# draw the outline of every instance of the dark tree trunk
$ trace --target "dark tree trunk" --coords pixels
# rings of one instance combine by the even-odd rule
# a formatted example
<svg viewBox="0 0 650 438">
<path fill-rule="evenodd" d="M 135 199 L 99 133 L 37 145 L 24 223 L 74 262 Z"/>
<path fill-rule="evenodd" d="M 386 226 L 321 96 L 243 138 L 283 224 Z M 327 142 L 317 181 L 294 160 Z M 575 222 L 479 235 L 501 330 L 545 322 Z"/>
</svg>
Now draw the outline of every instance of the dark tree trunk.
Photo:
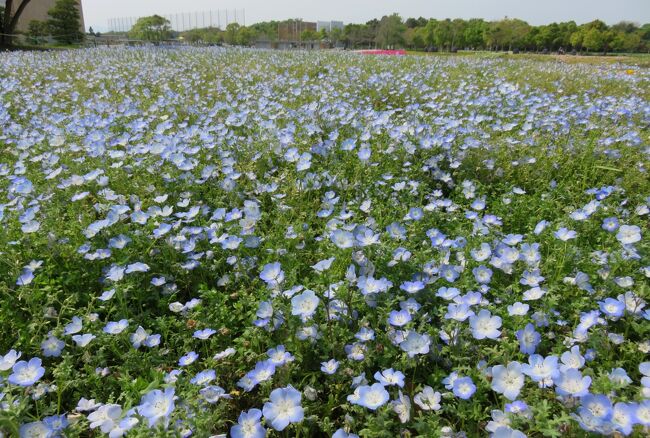
<svg viewBox="0 0 650 438">
<path fill-rule="evenodd" d="M 14 0 L 6 0 L 5 5 L 5 12 L 2 25 L 2 35 L 0 35 L 0 46 L 11 46 L 14 32 L 19 19 L 27 5 L 32 0 L 22 0 L 19 4 L 13 16 L 12 13 Z"/>
</svg>

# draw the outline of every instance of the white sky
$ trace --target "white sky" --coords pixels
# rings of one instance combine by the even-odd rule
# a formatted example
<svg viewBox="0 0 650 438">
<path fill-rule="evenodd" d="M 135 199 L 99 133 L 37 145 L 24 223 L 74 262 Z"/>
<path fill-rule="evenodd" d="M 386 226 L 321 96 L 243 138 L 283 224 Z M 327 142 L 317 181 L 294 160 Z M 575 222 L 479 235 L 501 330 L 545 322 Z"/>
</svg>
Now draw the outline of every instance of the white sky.
<svg viewBox="0 0 650 438">
<path fill-rule="evenodd" d="M 90 26 L 99 31 L 106 30 L 109 18 L 124 17 L 136 17 L 157 14 L 171 14 L 222 9 L 245 9 L 246 24 L 274 19 L 301 18 L 309 21 L 326 20 L 340 20 L 346 23 L 361 22 L 395 12 L 403 17 L 450 18 L 473 18 L 498 19 L 506 16 L 520 18 L 536 25 L 559 21 L 575 20 L 578 24 L 599 18 L 610 24 L 623 20 L 645 23 L 650 22 L 650 0 L 224 0 L 185 0 L 181 1 L 165 0 L 82 0 L 86 27 Z"/>
</svg>

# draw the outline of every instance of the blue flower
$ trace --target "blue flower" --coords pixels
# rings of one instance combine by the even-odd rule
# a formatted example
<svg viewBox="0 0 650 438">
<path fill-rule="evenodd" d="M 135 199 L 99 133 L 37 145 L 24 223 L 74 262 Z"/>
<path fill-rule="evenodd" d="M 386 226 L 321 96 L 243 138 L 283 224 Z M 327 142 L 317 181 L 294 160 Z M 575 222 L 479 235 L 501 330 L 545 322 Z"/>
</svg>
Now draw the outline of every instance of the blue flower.
<svg viewBox="0 0 650 438">
<path fill-rule="evenodd" d="M 239 416 L 238 420 L 238 424 L 234 425 L 230 430 L 231 438 L 264 438 L 266 435 L 266 429 L 261 425 L 262 412 L 258 409 L 251 409 L 248 411 L 242 411 Z"/>
<path fill-rule="evenodd" d="M 568 229 L 564 227 L 560 227 L 554 234 L 557 239 L 564 241 L 568 241 L 568 240 L 576 238 L 577 234 L 575 231 Z"/>
<path fill-rule="evenodd" d="M 43 357 L 59 357 L 66 343 L 62 341 L 53 336 L 51 336 L 41 343 L 41 348 L 43 352 Z"/>
<path fill-rule="evenodd" d="M 460 377 L 454 380 L 452 390 L 454 394 L 461 399 L 466 400 L 472 397 L 476 390 L 476 387 L 470 377 Z"/>
<path fill-rule="evenodd" d="M 364 385 L 357 388 L 355 392 L 358 397 L 355 403 L 361 406 L 374 411 L 387 403 L 390 397 L 389 394 L 381 383 L 376 383 L 370 386 Z"/>
<path fill-rule="evenodd" d="M 300 316 L 303 321 L 306 321 L 312 317 L 316 310 L 320 301 L 316 294 L 311 290 L 306 290 L 300 294 L 295 296 L 291 298 L 292 311 L 292 315 Z"/>
<path fill-rule="evenodd" d="M 215 333 L 216 333 L 216 330 L 209 328 L 207 328 L 202 330 L 198 330 L 194 332 L 193 337 L 198 339 L 205 340 L 207 339 Z"/>
<path fill-rule="evenodd" d="M 169 387 L 163 391 L 159 390 L 153 390 L 144 395 L 141 400 L 140 404 L 137 408 L 138 413 L 148 420 L 149 427 L 153 427 L 158 424 L 162 424 L 166 429 L 169 423 L 169 418 L 175 407 L 175 393 L 174 388 Z"/>
<path fill-rule="evenodd" d="M 379 371 L 374 374 L 374 378 L 380 383 L 385 386 L 390 386 L 395 385 L 401 388 L 405 387 L 404 386 L 404 381 L 405 375 L 400 371 L 396 371 L 391 368 L 385 370 L 380 373 Z"/>
<path fill-rule="evenodd" d="M 413 331 L 409 331 L 408 335 L 406 337 L 399 345 L 401 349 L 407 353 L 409 357 L 413 357 L 419 354 L 425 354 L 429 353 L 430 348 L 431 340 L 428 334 L 421 335 Z"/>
<path fill-rule="evenodd" d="M 284 272 L 281 268 L 281 264 L 278 262 L 273 262 L 275 263 L 266 264 L 260 274 L 260 278 L 270 287 L 276 287 L 284 281 Z"/>
<path fill-rule="evenodd" d="M 325 362 L 321 362 L 321 371 L 325 373 L 330 375 L 335 374 L 339 366 L 339 362 L 334 359 L 330 359 L 329 361 Z"/>
<path fill-rule="evenodd" d="M 216 378 L 216 373 L 214 369 L 210 369 L 199 372 L 190 380 L 190 383 L 201 386 L 205 386 L 206 385 Z"/>
<path fill-rule="evenodd" d="M 270 395 L 270 401 L 265 403 L 263 407 L 263 415 L 265 419 L 275 430 L 282 431 L 291 423 L 298 423 L 302 421 L 304 417 L 304 411 L 301 405 L 301 393 L 290 385 L 288 387 L 282 388 L 278 388 L 272 391 Z"/>
<path fill-rule="evenodd" d="M 581 397 L 587 395 L 591 382 L 591 377 L 582 375 L 580 371 L 572 368 L 560 373 L 559 376 L 553 379 L 556 386 L 556 392 L 560 395 L 564 396 Z"/>
<path fill-rule="evenodd" d="M 193 363 L 198 359 L 199 355 L 193 351 L 191 351 L 186 354 L 180 358 L 178 362 L 180 366 L 187 366 Z"/>
<path fill-rule="evenodd" d="M 33 358 L 28 361 L 20 361 L 14 364 L 12 368 L 12 373 L 8 378 L 9 383 L 20 386 L 30 386 L 39 381 L 44 374 L 46 369 L 41 366 L 42 362 L 40 358 Z"/>
<path fill-rule="evenodd" d="M 401 327 L 405 325 L 410 322 L 412 318 L 410 313 L 406 310 L 402 310 L 398 311 L 394 310 L 389 313 L 388 322 L 389 324 L 397 327 Z"/>
<path fill-rule="evenodd" d="M 477 315 L 470 317 L 470 325 L 473 337 L 479 340 L 487 338 L 490 339 L 496 339 L 500 336 L 501 332 L 499 329 L 502 325 L 501 318 L 497 316 L 492 316 L 488 310 L 484 309 Z"/>
<path fill-rule="evenodd" d="M 514 361 L 509 363 L 507 367 L 500 365 L 492 366 L 492 389 L 496 392 L 502 394 L 510 400 L 515 400 L 524 384 L 524 376 L 521 370 L 521 366 L 519 362 Z"/>
<path fill-rule="evenodd" d="M 523 330 L 519 330 L 516 332 L 516 336 L 519 342 L 520 352 L 524 354 L 534 354 L 537 346 L 541 341 L 541 336 L 535 329 L 534 324 L 528 323 Z"/>
</svg>

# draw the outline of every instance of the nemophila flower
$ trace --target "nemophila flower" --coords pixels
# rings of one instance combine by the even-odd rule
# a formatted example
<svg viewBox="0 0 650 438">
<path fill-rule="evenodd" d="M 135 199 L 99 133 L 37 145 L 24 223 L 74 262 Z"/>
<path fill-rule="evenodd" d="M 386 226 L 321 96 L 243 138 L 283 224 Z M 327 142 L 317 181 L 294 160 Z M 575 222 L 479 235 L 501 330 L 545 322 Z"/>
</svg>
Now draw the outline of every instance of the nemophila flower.
<svg viewBox="0 0 650 438">
<path fill-rule="evenodd" d="M 181 366 L 187 366 L 193 363 L 198 359 L 199 355 L 193 351 L 191 351 L 179 358 L 178 364 Z"/>
<path fill-rule="evenodd" d="M 304 411 L 301 405 L 301 393 L 290 385 L 288 387 L 282 388 L 278 388 L 272 391 L 270 395 L 270 401 L 264 404 L 262 412 L 267 424 L 270 424 L 275 430 L 280 431 L 284 430 L 289 424 L 302 422 L 304 415 Z"/>
<path fill-rule="evenodd" d="M 363 276 L 358 279 L 357 285 L 363 294 L 366 295 L 384 292 L 387 292 L 394 284 L 385 278 L 376 279 L 370 276 Z"/>
<path fill-rule="evenodd" d="M 430 350 L 431 339 L 428 334 L 423 334 L 421 335 L 413 331 L 409 331 L 405 339 L 399 343 L 400 348 L 407 353 L 409 357 L 413 357 L 419 354 L 428 354 Z"/>
<path fill-rule="evenodd" d="M 96 338 L 96 336 L 92 334 L 85 334 L 81 335 L 73 335 L 72 338 L 74 342 L 75 342 L 77 346 L 83 348 L 87 346 L 92 340 Z"/>
<path fill-rule="evenodd" d="M 12 349 L 7 353 L 3 356 L 0 356 L 0 371 L 5 371 L 11 369 L 19 358 L 21 357 L 22 353 Z"/>
<path fill-rule="evenodd" d="M 32 437 L 37 438 L 49 438 L 54 436 L 55 432 L 52 428 L 42 421 L 35 421 L 28 423 L 22 424 L 19 429 L 19 434 L 20 438 L 28 438 Z"/>
<path fill-rule="evenodd" d="M 565 242 L 569 240 L 574 239 L 577 237 L 577 233 L 564 227 L 560 227 L 554 234 L 555 237 L 560 240 Z"/>
<path fill-rule="evenodd" d="M 345 346 L 344 349 L 347 355 L 348 359 L 359 361 L 363 361 L 365 357 L 365 353 L 367 349 L 366 345 L 362 343 L 356 343 Z"/>
<path fill-rule="evenodd" d="M 109 433 L 117 425 L 122 414 L 122 409 L 120 405 L 114 404 L 108 404 L 101 406 L 92 413 L 88 415 L 88 420 L 90 423 L 89 427 L 92 429 L 99 428 L 104 433 Z"/>
<path fill-rule="evenodd" d="M 524 376 L 522 372 L 520 363 L 516 362 L 510 362 L 506 367 L 499 365 L 492 367 L 492 389 L 496 392 L 502 394 L 510 400 L 515 400 L 518 396 L 520 391 L 524 384 Z"/>
<path fill-rule="evenodd" d="M 209 328 L 205 328 L 207 329 L 198 330 L 194 332 L 193 337 L 197 339 L 204 340 L 208 339 L 211 336 L 216 333 L 216 330 Z"/>
<path fill-rule="evenodd" d="M 355 403 L 361 406 L 374 411 L 388 402 L 389 398 L 389 394 L 386 390 L 383 385 L 379 383 L 376 383 L 370 386 L 364 385 L 358 387 L 356 393 L 358 394 L 358 398 Z"/>
<path fill-rule="evenodd" d="M 492 316 L 488 310 L 482 309 L 477 316 L 470 316 L 470 325 L 473 337 L 479 340 L 487 338 L 490 339 L 496 339 L 500 336 L 501 332 L 499 329 L 502 323 L 500 317 L 496 316 Z"/>
<path fill-rule="evenodd" d="M 23 386 L 31 386 L 35 383 L 38 382 L 45 373 L 45 369 L 41 365 L 42 361 L 37 357 L 33 357 L 29 362 L 22 360 L 14 364 L 11 368 L 12 373 L 7 379 L 8 382 L 14 385 Z"/>
<path fill-rule="evenodd" d="M 229 399 L 233 398 L 223 389 L 219 386 L 207 386 L 198 391 L 206 402 L 213 404 L 217 402 L 222 398 Z"/>
<path fill-rule="evenodd" d="M 363 327 L 355 334 L 355 338 L 362 342 L 366 342 L 375 339 L 375 331 L 367 327 Z"/>
<path fill-rule="evenodd" d="M 238 351 L 231 347 L 229 347 L 222 351 L 221 351 L 213 356 L 214 361 L 215 360 L 219 360 L 224 359 L 233 355 Z"/>
<path fill-rule="evenodd" d="M 594 416 L 600 420 L 604 421 L 608 421 L 611 419 L 613 412 L 613 405 L 607 396 L 600 394 L 588 394 L 580 398 L 581 405 L 588 410 Z"/>
<path fill-rule="evenodd" d="M 530 307 L 528 304 L 524 304 L 520 302 L 517 302 L 512 305 L 507 306 L 508 314 L 511 316 L 521 316 L 526 315 Z"/>
<path fill-rule="evenodd" d="M 636 243 L 641 240 L 641 230 L 638 226 L 632 225 L 622 225 L 618 230 L 616 237 L 619 242 L 624 245 L 628 245 Z"/>
<path fill-rule="evenodd" d="M 281 268 L 281 263 L 277 262 L 266 264 L 260 274 L 260 278 L 270 287 L 277 287 L 284 281 L 285 275 L 284 271 Z"/>
<path fill-rule="evenodd" d="M 230 434 L 232 438 L 264 438 L 266 435 L 266 429 L 261 425 L 262 412 L 258 409 L 251 409 L 248 411 L 242 411 L 239 416 L 238 421 L 230 430 Z"/>
<path fill-rule="evenodd" d="M 650 426 L 650 399 L 646 398 L 640 402 L 637 407 L 636 414 L 636 418 L 638 423 L 645 427 Z"/>
<path fill-rule="evenodd" d="M 538 222 L 535 227 L 533 232 L 537 235 L 541 234 L 544 230 L 550 223 L 548 221 L 544 220 Z"/>
<path fill-rule="evenodd" d="M 560 365 L 560 371 L 563 372 L 571 368 L 579 369 L 583 366 L 585 362 L 585 358 L 580 354 L 580 350 L 579 346 L 573 346 L 570 351 L 567 351 L 562 354 L 560 358 L 562 365 Z"/>
<path fill-rule="evenodd" d="M 490 438 L 526 438 L 526 435 L 522 432 L 518 430 L 505 426 L 500 426 L 493 431 L 490 435 Z"/>
<path fill-rule="evenodd" d="M 632 379 L 627 375 L 626 369 L 620 368 L 614 368 L 608 375 L 611 382 L 621 387 L 624 387 L 632 383 Z"/>
<path fill-rule="evenodd" d="M 196 374 L 190 381 L 190 383 L 201 386 L 204 386 L 208 384 L 216 378 L 216 374 L 215 370 L 211 369 L 207 369 Z"/>
<path fill-rule="evenodd" d="M 276 348 L 267 350 L 267 354 L 270 362 L 276 366 L 280 366 L 295 360 L 295 357 L 291 353 L 287 352 L 284 345 L 278 345 Z"/>
<path fill-rule="evenodd" d="M 439 288 L 436 294 L 437 297 L 440 297 L 446 300 L 452 300 L 456 297 L 460 295 L 460 291 L 456 288 L 452 287 L 443 287 Z"/>
<path fill-rule="evenodd" d="M 338 248 L 345 249 L 350 248 L 354 246 L 355 240 L 353 233 L 343 230 L 334 230 L 330 235 L 330 239 Z"/>
<path fill-rule="evenodd" d="M 460 377 L 455 379 L 453 383 L 452 390 L 454 395 L 464 400 L 466 400 L 472 397 L 476 390 L 476 387 L 470 377 Z"/>
<path fill-rule="evenodd" d="M 632 429 L 637 421 L 636 414 L 636 404 L 619 402 L 614 405 L 612 418 L 611 420 L 614 425 L 615 430 L 625 435 L 629 435 L 632 431 Z"/>
<path fill-rule="evenodd" d="M 136 272 L 146 272 L 150 269 L 148 265 L 144 263 L 140 262 L 136 262 L 136 263 L 129 264 L 126 268 L 124 272 L 126 274 L 128 274 Z"/>
<path fill-rule="evenodd" d="M 398 398 L 390 403 L 392 404 L 393 410 L 397 415 L 401 423 L 407 423 L 410 419 L 411 403 L 410 399 L 408 395 L 404 395 L 401 390 L 398 393 Z"/>
<path fill-rule="evenodd" d="M 268 380 L 272 378 L 276 371 L 276 365 L 269 360 L 257 362 L 255 368 L 247 373 L 246 376 L 250 379 L 252 387 L 253 387 L 260 383 Z"/>
<path fill-rule="evenodd" d="M 109 438 L 120 438 L 124 436 L 139 423 L 138 418 L 132 417 L 126 417 L 121 419 L 117 425 L 111 430 L 109 434 L 108 433 Z"/>
<path fill-rule="evenodd" d="M 608 317 L 613 318 L 617 318 L 622 317 L 625 309 L 625 304 L 618 300 L 611 298 L 607 298 L 603 301 L 598 302 L 600 310 Z"/>
<path fill-rule="evenodd" d="M 566 396 L 581 397 L 587 395 L 589 392 L 589 388 L 591 384 L 591 377 L 582 375 L 580 371 L 576 369 L 569 369 L 564 372 L 559 373 L 559 376 L 553 377 L 553 380 L 555 384 L 556 391 L 559 395 Z"/>
<path fill-rule="evenodd" d="M 472 270 L 474 276 L 477 283 L 482 284 L 487 284 L 491 281 L 492 275 L 492 270 L 482 265 L 477 267 Z"/>
<path fill-rule="evenodd" d="M 392 368 L 385 370 L 380 373 L 379 371 L 374 374 L 374 378 L 380 383 L 385 386 L 390 386 L 395 385 L 403 388 L 404 384 L 404 380 L 405 376 L 402 372 L 393 370 Z"/>
<path fill-rule="evenodd" d="M 325 271 L 329 269 L 335 259 L 335 257 L 330 257 L 332 258 L 325 259 L 318 262 L 314 265 L 311 266 L 311 268 L 320 273 Z"/>
<path fill-rule="evenodd" d="M 147 419 L 149 427 L 153 427 L 160 424 L 165 428 L 168 426 L 171 414 L 175 407 L 175 389 L 170 387 L 163 390 L 153 390 L 144 395 L 136 409 L 139 414 Z"/>
<path fill-rule="evenodd" d="M 422 281 L 405 281 L 407 282 L 403 282 L 400 286 L 400 289 L 406 292 L 411 294 L 416 293 L 423 289 L 424 289 L 425 285 Z"/>
<path fill-rule="evenodd" d="M 610 232 L 612 232 L 616 231 L 619 227 L 619 222 L 617 218 L 615 217 L 609 217 L 604 219 L 601 226 L 603 230 Z"/>
<path fill-rule="evenodd" d="M 339 362 L 334 359 L 330 359 L 330 360 L 325 362 L 321 362 L 321 371 L 327 374 L 331 375 L 337 372 L 339 366 Z"/>
<path fill-rule="evenodd" d="M 555 381 L 555 380 L 560 374 L 558 366 L 558 358 L 552 355 L 545 357 L 537 354 L 533 354 L 529 358 L 528 364 L 521 364 L 521 371 L 528 376 L 535 382 L 539 382 L 540 386 L 551 386 Z"/>
<path fill-rule="evenodd" d="M 541 336 L 535 329 L 533 324 L 530 323 L 525 326 L 525 328 L 516 332 L 516 336 L 519 342 L 520 352 L 527 354 L 534 354 L 537 346 L 541 341 Z"/>
<path fill-rule="evenodd" d="M 75 410 L 80 412 L 91 411 L 95 410 L 97 408 L 102 405 L 100 403 L 96 403 L 94 399 L 89 400 L 83 397 L 79 400 L 79 401 Z"/>
<path fill-rule="evenodd" d="M 106 325 L 103 329 L 104 333 L 111 334 L 118 334 L 125 330 L 128 326 L 128 321 L 125 319 L 123 319 L 117 322 L 108 322 Z"/>
<path fill-rule="evenodd" d="M 468 318 L 472 317 L 475 315 L 474 313 L 467 304 L 448 304 L 447 312 L 444 316 L 445 319 L 453 319 L 457 321 L 464 321 Z"/>
<path fill-rule="evenodd" d="M 59 357 L 66 343 L 62 341 L 53 336 L 49 336 L 46 340 L 41 343 L 41 348 L 44 357 Z"/>
<path fill-rule="evenodd" d="M 431 410 L 434 411 L 441 409 L 440 400 L 441 402 L 441 395 L 439 392 L 435 391 L 429 386 L 425 386 L 421 392 L 417 393 L 414 397 L 414 401 L 422 410 L 427 411 Z"/>
<path fill-rule="evenodd" d="M 388 319 L 388 323 L 393 326 L 401 327 L 409 323 L 412 319 L 411 315 L 408 311 L 404 310 L 398 311 L 394 310 L 390 312 Z"/>
<path fill-rule="evenodd" d="M 340 428 L 332 435 L 332 438 L 359 438 L 359 436 L 355 434 L 346 432 L 345 430 Z"/>
<path fill-rule="evenodd" d="M 306 321 L 312 317 L 316 310 L 320 301 L 316 294 L 311 290 L 306 290 L 300 294 L 295 296 L 291 299 L 292 311 L 292 315 L 300 316 L 303 321 Z"/>
<path fill-rule="evenodd" d="M 518 414 L 522 414 L 527 412 L 529 408 L 527 404 L 520 400 L 518 400 L 511 403 L 507 403 L 505 406 L 505 412 L 509 413 Z"/>
</svg>

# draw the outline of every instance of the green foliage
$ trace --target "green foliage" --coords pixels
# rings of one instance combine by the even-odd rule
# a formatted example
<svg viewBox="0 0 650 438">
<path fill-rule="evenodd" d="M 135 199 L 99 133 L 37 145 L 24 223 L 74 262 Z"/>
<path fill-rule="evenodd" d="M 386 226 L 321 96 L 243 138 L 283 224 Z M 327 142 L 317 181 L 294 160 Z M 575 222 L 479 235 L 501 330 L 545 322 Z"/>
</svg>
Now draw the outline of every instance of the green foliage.
<svg viewBox="0 0 650 438">
<path fill-rule="evenodd" d="M 49 35 L 50 31 L 48 23 L 43 21 L 33 20 L 29 22 L 27 34 L 29 44 L 37 45 L 43 43 L 43 38 Z"/>
<path fill-rule="evenodd" d="M 169 20 L 158 15 L 139 18 L 134 26 L 129 32 L 129 37 L 131 38 L 154 42 L 159 42 L 170 39 L 172 36 L 172 32 Z"/>
<path fill-rule="evenodd" d="M 48 13 L 49 18 L 47 23 L 50 32 L 56 41 L 65 44 L 71 44 L 83 42 L 84 34 L 81 28 L 81 18 L 77 0 L 57 0 L 53 8 Z"/>
</svg>

